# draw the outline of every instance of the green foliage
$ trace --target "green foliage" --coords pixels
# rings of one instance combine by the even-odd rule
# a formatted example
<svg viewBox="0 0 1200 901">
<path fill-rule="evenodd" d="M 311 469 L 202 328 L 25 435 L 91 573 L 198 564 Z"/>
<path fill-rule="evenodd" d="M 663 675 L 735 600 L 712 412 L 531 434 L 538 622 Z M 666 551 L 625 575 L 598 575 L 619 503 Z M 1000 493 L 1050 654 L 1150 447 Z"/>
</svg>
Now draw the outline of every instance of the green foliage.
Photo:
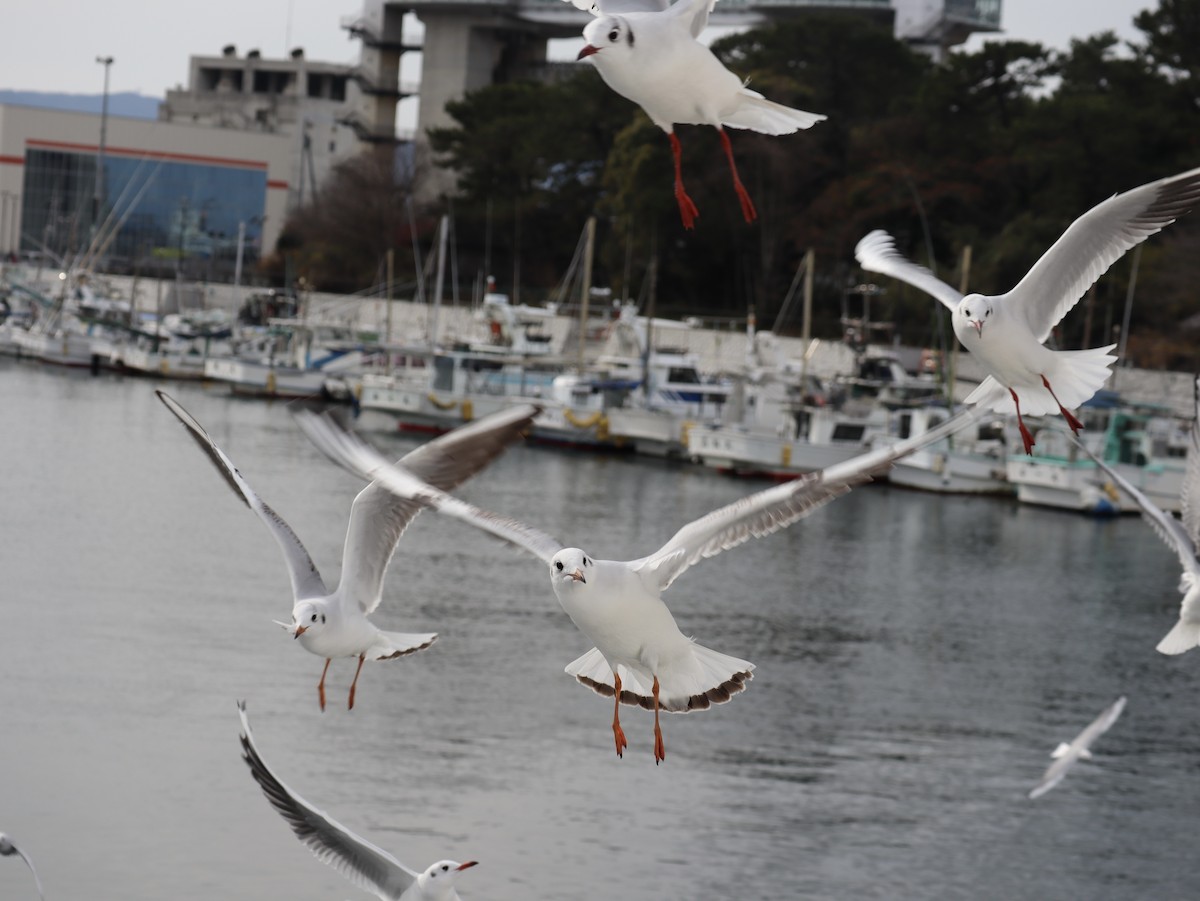
<svg viewBox="0 0 1200 901">
<path fill-rule="evenodd" d="M 590 67 L 558 83 L 511 83 L 475 91 L 447 108 L 457 125 L 431 134 L 433 149 L 459 180 L 453 203 L 462 271 L 481 272 L 485 255 L 513 269 L 513 278 L 529 295 L 548 291 L 563 276 L 587 216 L 600 216 L 594 282 L 637 297 L 643 288 L 652 248 L 658 248 L 658 311 L 663 314 L 744 315 L 753 304 L 761 326 L 770 326 L 803 253 L 817 251 L 818 334 L 835 335 L 845 289 L 863 279 L 852 259 L 853 246 L 866 231 L 882 226 L 896 235 L 900 250 L 956 282 L 961 251 L 973 247 L 970 288 L 994 293 L 1009 289 L 1077 216 L 1110 194 L 1200 165 L 1200 0 L 1164 0 L 1135 19 L 1145 38 L 1122 47 L 1109 32 L 1075 42 L 1063 53 L 1019 41 L 993 41 L 972 52 L 956 50 L 938 65 L 892 38 L 889 28 L 861 14 L 806 14 L 792 21 L 731 35 L 713 43 L 714 53 L 755 89 L 779 103 L 826 114 L 829 119 L 795 135 L 774 137 L 730 130 L 735 159 L 760 217 L 751 226 L 743 222 L 718 137 L 711 128 L 679 127 L 684 184 L 701 212 L 694 231 L 683 231 L 672 190 L 672 161 L 666 137 L 636 106 L 608 89 Z M 1138 287 L 1155 295 L 1135 308 L 1134 329 L 1167 331 L 1195 312 L 1200 210 L 1146 245 Z M 906 340 L 928 341 L 935 307 L 925 296 L 889 283 L 879 313 L 896 321 Z M 1123 259 L 1096 287 L 1092 341 L 1120 315 L 1131 264 Z M 1085 339 L 1075 314 L 1058 336 L 1067 347 Z"/>
</svg>

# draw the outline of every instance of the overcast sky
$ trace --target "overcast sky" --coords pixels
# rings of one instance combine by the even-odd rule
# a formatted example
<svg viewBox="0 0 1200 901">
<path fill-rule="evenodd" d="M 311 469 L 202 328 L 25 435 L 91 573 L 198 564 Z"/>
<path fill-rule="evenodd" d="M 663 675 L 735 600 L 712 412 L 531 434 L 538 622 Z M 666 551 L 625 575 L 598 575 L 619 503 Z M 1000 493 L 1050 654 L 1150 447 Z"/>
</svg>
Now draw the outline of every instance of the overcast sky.
<svg viewBox="0 0 1200 901">
<path fill-rule="evenodd" d="M 103 66 L 95 62 L 96 56 L 112 56 L 110 91 L 130 91 L 161 97 L 168 89 L 187 82 L 189 55 L 217 55 L 225 44 L 236 44 L 240 55 L 255 47 L 268 57 L 281 57 L 294 47 L 304 47 L 307 56 L 323 62 L 356 63 L 358 46 L 339 25 L 343 18 L 353 18 L 362 7 L 349 0 L 341 6 L 328 0 L 211 0 L 204 3 L 163 3 L 159 0 L 107 0 L 98 3 L 75 0 L 5 0 L 0 15 L 0 88 L 98 94 L 103 89 Z M 1035 41 L 1064 49 L 1072 37 L 1085 37 L 1104 30 L 1114 30 L 1122 40 L 1137 36 L 1131 20 L 1139 10 L 1157 5 L 1156 0 L 1003 0 L 1002 23 L 1005 37 Z M 418 72 L 405 70 L 403 78 L 417 78 Z"/>
</svg>

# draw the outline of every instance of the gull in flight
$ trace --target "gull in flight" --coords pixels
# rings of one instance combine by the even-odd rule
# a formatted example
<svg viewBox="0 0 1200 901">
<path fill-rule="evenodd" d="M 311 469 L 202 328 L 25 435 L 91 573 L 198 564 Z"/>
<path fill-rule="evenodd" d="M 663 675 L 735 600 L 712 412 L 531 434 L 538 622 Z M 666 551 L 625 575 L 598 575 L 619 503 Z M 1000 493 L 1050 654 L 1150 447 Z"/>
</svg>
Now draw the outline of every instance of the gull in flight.
<svg viewBox="0 0 1200 901">
<path fill-rule="evenodd" d="M 10 837 L 3 833 L 0 833 L 0 856 L 10 856 L 15 855 L 21 858 L 29 868 L 33 876 L 39 897 L 44 900 L 44 896 L 42 886 L 39 877 L 31 859 L 18 847 L 13 842 Z"/>
<path fill-rule="evenodd" d="M 668 135 L 674 162 L 675 177 L 674 190 L 684 228 L 692 229 L 699 212 L 683 187 L 681 169 L 681 146 L 673 128 L 677 124 L 711 125 L 718 130 L 746 223 L 755 221 L 757 212 L 739 176 L 725 126 L 775 135 L 788 134 L 810 127 L 827 117 L 783 106 L 748 88 L 697 38 L 706 26 L 714 0 L 679 0 L 670 6 L 650 0 L 571 0 L 575 5 L 598 15 L 582 32 L 587 43 L 576 58 L 590 60 L 610 89 L 641 106 L 653 122 Z"/>
<path fill-rule="evenodd" d="M 686 713 L 726 702 L 745 689 L 755 665 L 702 646 L 682 634 L 660 595 L 685 571 L 700 560 L 788 526 L 881 471 L 898 458 L 969 425 L 984 415 L 983 410 L 971 410 L 953 417 L 927 433 L 744 498 L 712 512 L 681 528 L 665 545 L 647 556 L 628 561 L 603 560 L 580 548 L 568 547 L 535 527 L 472 506 L 426 484 L 402 466 L 394 466 L 330 416 L 320 417 L 302 410 L 296 414 L 298 424 L 329 458 L 357 475 L 499 537 L 538 558 L 548 569 L 552 588 L 562 608 L 595 647 L 566 667 L 566 672 L 601 695 L 615 699 L 612 727 L 617 754 L 622 757 L 627 741 L 619 720 L 620 703 L 654 711 L 654 752 L 656 763 L 666 759 L 659 712 Z"/>
<path fill-rule="evenodd" d="M 1178 590 L 1183 594 L 1178 622 L 1159 643 L 1156 649 L 1163 654 L 1178 655 L 1200 645 L 1200 562 L 1196 559 L 1200 546 L 1200 376 L 1194 385 L 1196 419 L 1191 429 L 1186 471 L 1181 489 L 1181 522 L 1159 507 L 1117 471 L 1109 466 L 1081 442 L 1076 442 L 1124 493 L 1133 499 L 1140 508 L 1144 517 L 1166 544 L 1177 553 L 1182 567 L 1182 572 Z"/>
<path fill-rule="evenodd" d="M 891 276 L 929 293 L 951 310 L 953 329 L 961 342 L 990 374 L 964 401 L 969 404 L 981 404 L 1002 413 L 1016 414 L 1025 452 L 1030 454 L 1035 441 L 1023 422 L 1022 411 L 1031 415 L 1061 413 L 1075 434 L 1083 426 L 1069 410 L 1090 399 L 1109 377 L 1115 345 L 1078 351 L 1054 351 L 1043 346 L 1055 326 L 1109 267 L 1129 250 L 1185 214 L 1200 200 L 1200 172 L 1198 168 L 1112 196 L 1076 219 L 1012 290 L 1002 295 L 961 294 L 924 268 L 910 262 L 897 253 L 891 235 L 881 230 L 872 231 L 859 242 L 854 253 L 863 269 Z"/>
<path fill-rule="evenodd" d="M 422 508 L 420 504 L 400 497 L 380 486 L 370 485 L 357 494 L 352 505 L 343 554 L 341 582 L 330 593 L 306 549 L 289 525 L 256 494 L 222 450 L 214 443 L 200 424 L 169 395 L 158 389 L 157 396 L 182 423 L 239 498 L 264 522 L 282 550 L 290 575 L 294 598 L 291 623 L 278 622 L 308 651 L 326 660 L 318 688 L 320 708 L 325 709 L 325 679 L 333 657 L 358 657 L 358 665 L 349 691 L 348 708 L 353 709 L 358 678 L 365 660 L 390 660 L 428 648 L 437 638 L 436 633 L 400 633 L 380 630 L 367 618 L 380 604 L 385 573 L 402 533 Z M 485 418 L 440 437 L 412 451 L 402 459 L 404 467 L 448 491 L 482 469 L 525 432 L 539 408 L 525 405 Z"/>
<path fill-rule="evenodd" d="M 245 762 L 273 808 L 283 817 L 299 840 L 322 862 L 331 866 L 356 886 L 386 901 L 460 901 L 455 884 L 464 871 L 477 865 L 476 861 L 461 863 L 451 860 L 438 861 L 420 873 L 413 871 L 391 855 L 347 829 L 296 794 L 272 772 L 263 759 L 253 739 L 244 702 L 238 701 L 241 728 L 240 738 Z"/>
<path fill-rule="evenodd" d="M 1126 699 L 1123 695 L 1090 724 L 1070 743 L 1060 743 L 1051 756 L 1056 760 L 1048 767 L 1039 783 L 1029 792 L 1029 798 L 1034 799 L 1040 797 L 1058 784 L 1065 776 L 1068 770 L 1080 759 L 1090 759 L 1092 755 L 1088 749 L 1093 742 L 1113 725 L 1121 714 L 1126 704 Z"/>
</svg>

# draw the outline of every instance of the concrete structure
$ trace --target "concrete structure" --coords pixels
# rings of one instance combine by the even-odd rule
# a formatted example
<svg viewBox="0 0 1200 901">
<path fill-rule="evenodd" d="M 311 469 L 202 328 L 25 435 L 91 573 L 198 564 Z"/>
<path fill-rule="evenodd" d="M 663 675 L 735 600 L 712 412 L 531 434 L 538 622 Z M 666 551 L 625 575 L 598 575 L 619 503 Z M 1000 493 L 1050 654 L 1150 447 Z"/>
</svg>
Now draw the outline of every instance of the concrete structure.
<svg viewBox="0 0 1200 901">
<path fill-rule="evenodd" d="M 366 119 L 375 105 L 363 101 L 376 96 L 393 105 L 401 97 L 395 72 L 364 42 L 364 62 L 373 74 L 366 76 L 363 68 L 311 61 L 298 47 L 285 59 L 266 59 L 255 49 L 240 57 L 234 45 L 225 46 L 220 56 L 191 56 L 187 87 L 169 91 L 159 109 L 159 120 L 247 132 L 284 135 L 290 140 L 289 186 L 289 208 L 310 201 L 332 166 L 363 151 L 364 147 L 381 141 L 390 148 L 395 142 L 394 131 L 376 132 Z"/>
<path fill-rule="evenodd" d="M 999 32 L 1002 0 L 893 0 L 896 11 L 894 31 L 896 36 L 940 61 L 950 48 L 966 41 L 971 34 L 978 32 Z"/>
<path fill-rule="evenodd" d="M 259 247 L 272 248 L 286 216 L 292 148 L 289 136 L 276 133 L 246 132 L 108 115 L 103 184 L 106 194 L 94 210 L 99 158 L 100 115 L 9 105 L 0 105 L 0 252 L 47 252 L 53 257 L 70 257 L 82 252 L 107 222 L 125 221 L 107 245 L 104 256 L 119 267 L 172 270 L 180 257 L 193 269 L 216 276 L 216 269 L 232 268 L 240 230 L 248 261 L 257 257 Z"/>
</svg>

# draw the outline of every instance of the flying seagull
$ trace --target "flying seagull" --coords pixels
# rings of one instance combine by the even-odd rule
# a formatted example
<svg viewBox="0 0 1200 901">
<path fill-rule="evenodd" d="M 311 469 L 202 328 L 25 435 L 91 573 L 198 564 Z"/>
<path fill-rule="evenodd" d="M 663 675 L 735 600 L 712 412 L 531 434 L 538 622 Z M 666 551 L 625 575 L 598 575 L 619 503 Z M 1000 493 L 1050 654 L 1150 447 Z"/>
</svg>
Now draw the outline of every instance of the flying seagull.
<svg viewBox="0 0 1200 901">
<path fill-rule="evenodd" d="M 755 665 L 702 646 L 682 634 L 660 595 L 684 572 L 699 560 L 786 527 L 863 482 L 902 456 L 971 424 L 985 414 L 983 410 L 971 410 L 953 417 L 926 434 L 751 495 L 712 512 L 681 528 L 665 545 L 644 557 L 627 561 L 603 560 L 580 548 L 568 547 L 536 528 L 467 504 L 421 481 L 402 466 L 394 466 L 330 416 L 321 417 L 302 410 L 295 415 L 300 426 L 325 454 L 344 468 L 389 489 L 492 534 L 539 558 L 549 569 L 551 585 L 562 608 L 595 647 L 566 667 L 566 672 L 601 695 L 614 698 L 613 733 L 618 757 L 628 745 L 618 717 L 621 702 L 654 711 L 654 752 L 656 763 L 665 759 L 659 712 L 686 713 L 726 702 L 745 689 Z"/>
<path fill-rule="evenodd" d="M 299 840 L 322 862 L 331 866 L 352 883 L 386 901 L 461 901 L 455 887 L 458 879 L 464 871 L 477 865 L 476 861 L 461 863 L 451 860 L 438 861 L 419 874 L 383 850 L 347 829 L 296 794 L 271 771 L 258 750 L 251 732 L 244 702 L 238 701 L 241 728 L 240 738 L 245 762 L 273 808 L 283 817 Z"/>
<path fill-rule="evenodd" d="M 1092 397 L 1108 378 L 1115 345 L 1077 351 L 1054 351 L 1043 346 L 1053 329 L 1102 274 L 1127 251 L 1176 220 L 1200 200 L 1200 172 L 1198 168 L 1112 196 L 1076 219 L 1016 286 L 1005 294 L 991 296 L 974 293 L 964 296 L 923 267 L 909 262 L 896 251 L 892 237 L 881 229 L 870 232 L 858 244 L 854 253 L 863 269 L 897 278 L 932 295 L 951 310 L 953 329 L 962 343 L 990 374 L 966 399 L 967 404 L 980 404 L 1003 413 L 1016 414 L 1026 454 L 1030 454 L 1035 441 L 1023 422 L 1022 411 L 1031 415 L 1061 413 L 1075 434 L 1083 427 L 1070 410 Z"/>
<path fill-rule="evenodd" d="M 1181 522 L 1159 507 L 1122 475 L 1103 461 L 1081 442 L 1075 441 L 1096 463 L 1140 508 L 1144 517 L 1166 544 L 1177 552 L 1182 568 L 1179 590 L 1183 595 L 1178 622 L 1157 645 L 1157 651 L 1169 655 L 1180 654 L 1200 645 L 1200 562 L 1196 559 L 1200 548 L 1200 376 L 1194 384 L 1195 412 L 1197 417 L 1191 429 L 1186 471 L 1181 489 Z"/>
<path fill-rule="evenodd" d="M 353 709 L 358 678 L 365 660 L 390 660 L 428 648 L 437 638 L 436 633 L 404 633 L 379 630 L 368 618 L 381 601 L 384 575 L 402 533 L 422 508 L 418 503 L 398 497 L 384 487 L 372 485 L 359 492 L 352 505 L 343 554 L 341 582 L 332 593 L 327 589 L 306 549 L 289 525 L 256 494 L 224 452 L 215 444 L 197 420 L 165 392 L 157 390 L 158 397 L 181 422 L 240 499 L 263 521 L 281 548 L 290 574 L 294 598 L 291 623 L 278 622 L 308 651 L 326 660 L 318 688 L 320 708 L 325 710 L 325 678 L 333 657 L 358 657 L 358 665 L 349 691 L 348 708 Z M 485 418 L 431 441 L 403 457 L 404 466 L 445 490 L 451 489 L 480 471 L 526 431 L 539 408 L 525 404 Z"/>
<path fill-rule="evenodd" d="M 39 897 L 44 900 L 44 896 L 42 886 L 39 877 L 32 861 L 6 834 L 0 832 L 0 856 L 10 856 L 15 855 L 21 858 L 29 868 L 33 876 Z"/>
<path fill-rule="evenodd" d="M 793 109 L 771 101 L 749 88 L 697 39 L 706 26 L 714 0 L 679 0 L 669 7 L 652 0 L 600 0 L 594 5 L 586 0 L 572 0 L 578 7 L 591 10 L 598 16 L 582 31 L 586 42 L 576 59 L 589 59 L 612 90 L 639 105 L 657 126 L 667 133 L 673 155 L 675 175 L 674 190 L 684 228 L 692 230 L 699 211 L 684 189 L 681 171 L 681 146 L 673 128 L 677 124 L 711 125 L 718 130 L 746 223 L 755 221 L 757 212 L 739 176 L 725 126 L 775 135 L 788 134 L 811 127 L 826 116 Z"/>
<path fill-rule="evenodd" d="M 1065 776 L 1068 770 L 1080 759 L 1090 759 L 1092 755 L 1088 749 L 1091 744 L 1114 724 L 1125 707 L 1126 699 L 1123 695 L 1101 714 L 1069 743 L 1060 743 L 1051 756 L 1056 760 L 1048 767 L 1039 783 L 1029 792 L 1029 798 L 1034 799 L 1040 797 L 1058 784 Z"/>
</svg>

